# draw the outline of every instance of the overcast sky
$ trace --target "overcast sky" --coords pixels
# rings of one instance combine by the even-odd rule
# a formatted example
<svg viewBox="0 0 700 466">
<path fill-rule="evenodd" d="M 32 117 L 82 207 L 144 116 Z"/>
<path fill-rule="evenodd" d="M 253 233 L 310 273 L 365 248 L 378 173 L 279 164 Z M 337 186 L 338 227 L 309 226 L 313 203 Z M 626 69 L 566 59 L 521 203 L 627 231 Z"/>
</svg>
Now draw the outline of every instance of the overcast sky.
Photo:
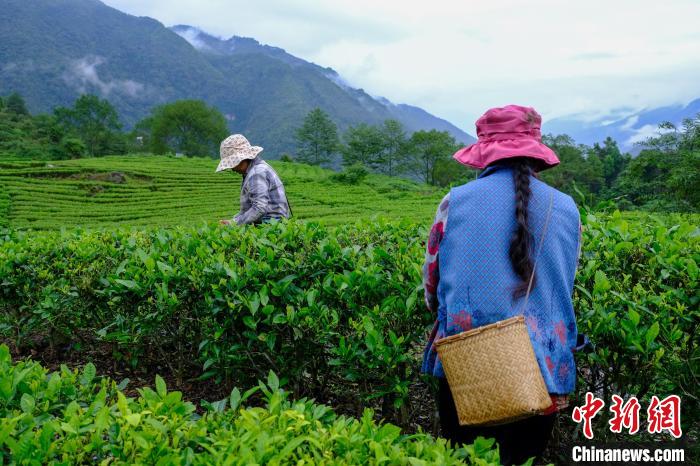
<svg viewBox="0 0 700 466">
<path fill-rule="evenodd" d="M 474 134 L 474 122 L 487 108 L 512 103 L 534 106 L 546 119 L 575 114 L 586 119 L 609 115 L 622 108 L 636 109 L 688 102 L 700 96 L 700 0 L 604 0 L 572 1 L 554 0 L 428 1 L 390 0 L 104 0 L 107 4 L 131 14 L 156 18 L 167 25 L 188 24 L 225 38 L 235 35 L 252 37 L 268 45 L 278 46 L 299 57 L 336 70 L 353 86 L 364 88 L 369 94 L 386 97 L 395 102 L 417 105 Z"/>
</svg>

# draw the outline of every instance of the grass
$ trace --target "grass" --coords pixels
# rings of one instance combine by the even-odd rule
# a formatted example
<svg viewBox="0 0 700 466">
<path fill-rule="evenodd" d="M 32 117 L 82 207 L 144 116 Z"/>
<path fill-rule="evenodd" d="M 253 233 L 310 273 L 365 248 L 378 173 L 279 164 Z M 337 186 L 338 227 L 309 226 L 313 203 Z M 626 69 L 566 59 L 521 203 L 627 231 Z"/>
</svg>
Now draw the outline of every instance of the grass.
<svg viewBox="0 0 700 466">
<path fill-rule="evenodd" d="M 239 210 L 240 177 L 236 174 L 214 172 L 216 161 L 211 159 L 132 155 L 48 162 L 24 161 L 17 159 L 0 160 L 0 225 L 18 229 L 54 230 L 65 227 L 154 226 L 188 225 L 232 217 Z M 273 166 L 284 182 L 295 217 L 335 225 L 377 216 L 395 220 L 407 219 L 424 223 L 429 223 L 444 191 L 410 181 L 378 175 L 370 175 L 357 185 L 342 184 L 329 179 L 331 171 L 301 164 L 272 161 Z"/>
</svg>

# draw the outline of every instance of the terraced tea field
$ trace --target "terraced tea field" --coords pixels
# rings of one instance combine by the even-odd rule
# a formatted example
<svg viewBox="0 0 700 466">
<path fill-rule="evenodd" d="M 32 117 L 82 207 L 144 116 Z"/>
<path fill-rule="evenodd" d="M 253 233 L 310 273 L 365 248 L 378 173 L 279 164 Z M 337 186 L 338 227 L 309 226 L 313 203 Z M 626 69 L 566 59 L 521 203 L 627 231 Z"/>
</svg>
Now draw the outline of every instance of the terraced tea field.
<svg viewBox="0 0 700 466">
<path fill-rule="evenodd" d="M 188 225 L 232 217 L 239 209 L 240 175 L 227 173 L 214 173 L 216 161 L 209 159 L 156 156 L 122 156 L 50 162 L 27 162 L 15 160 L 0 160 L 0 225 L 20 229 L 52 230 L 65 227 L 158 226 Z M 332 171 L 299 164 L 275 161 L 271 163 L 284 181 L 295 217 L 334 225 L 378 216 L 390 219 L 407 219 L 429 223 L 443 192 L 427 186 L 404 180 L 372 174 L 357 185 L 342 184 L 330 179 Z"/>
</svg>

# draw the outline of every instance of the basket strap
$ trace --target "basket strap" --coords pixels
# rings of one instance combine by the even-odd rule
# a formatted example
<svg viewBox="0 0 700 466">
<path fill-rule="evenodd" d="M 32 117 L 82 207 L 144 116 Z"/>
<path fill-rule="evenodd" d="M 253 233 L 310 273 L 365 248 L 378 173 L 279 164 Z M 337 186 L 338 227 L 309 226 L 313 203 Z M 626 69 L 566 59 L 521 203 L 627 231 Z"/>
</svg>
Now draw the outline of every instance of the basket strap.
<svg viewBox="0 0 700 466">
<path fill-rule="evenodd" d="M 527 304 L 531 290 L 535 274 L 536 266 L 541 252 L 551 216 L 552 212 L 554 195 L 553 189 L 550 196 L 549 206 L 547 215 L 541 236 L 540 240 L 540 244 L 533 264 L 533 269 L 529 281 L 528 286 L 523 305 L 521 310 L 521 314 L 524 314 Z"/>
</svg>

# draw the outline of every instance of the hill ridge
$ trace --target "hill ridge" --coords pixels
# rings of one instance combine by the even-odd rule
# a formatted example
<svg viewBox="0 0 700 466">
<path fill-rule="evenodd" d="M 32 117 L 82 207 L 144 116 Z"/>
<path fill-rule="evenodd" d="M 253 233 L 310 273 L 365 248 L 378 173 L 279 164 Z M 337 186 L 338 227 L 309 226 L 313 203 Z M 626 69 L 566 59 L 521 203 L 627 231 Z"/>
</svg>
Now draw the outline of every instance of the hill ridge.
<svg viewBox="0 0 700 466">
<path fill-rule="evenodd" d="M 343 81 L 336 71 L 290 55 L 281 48 L 262 44 L 253 38 L 220 39 L 200 31 L 188 41 L 180 35 L 191 26 L 168 28 L 156 19 L 128 15 L 97 0 L 5 0 L 0 21 L 0 53 L 4 59 L 0 71 L 0 87 L 7 93 L 15 91 L 24 96 L 31 112 L 47 112 L 58 106 L 69 106 L 82 93 L 95 93 L 109 99 L 117 109 L 128 127 L 147 115 L 153 106 L 184 98 L 202 99 L 228 116 L 229 130 L 243 133 L 277 157 L 283 152 L 292 152 L 295 146 L 294 133 L 310 110 L 318 106 L 328 113 L 342 131 L 358 123 L 379 124 L 389 117 L 403 122 L 407 130 L 432 129 L 448 130 L 460 142 L 470 143 L 474 139 L 455 126 L 424 111 L 418 113 L 407 107 L 385 105 L 361 89 L 341 85 Z M 193 37 L 201 39 L 227 53 L 205 53 L 191 45 Z"/>
</svg>

